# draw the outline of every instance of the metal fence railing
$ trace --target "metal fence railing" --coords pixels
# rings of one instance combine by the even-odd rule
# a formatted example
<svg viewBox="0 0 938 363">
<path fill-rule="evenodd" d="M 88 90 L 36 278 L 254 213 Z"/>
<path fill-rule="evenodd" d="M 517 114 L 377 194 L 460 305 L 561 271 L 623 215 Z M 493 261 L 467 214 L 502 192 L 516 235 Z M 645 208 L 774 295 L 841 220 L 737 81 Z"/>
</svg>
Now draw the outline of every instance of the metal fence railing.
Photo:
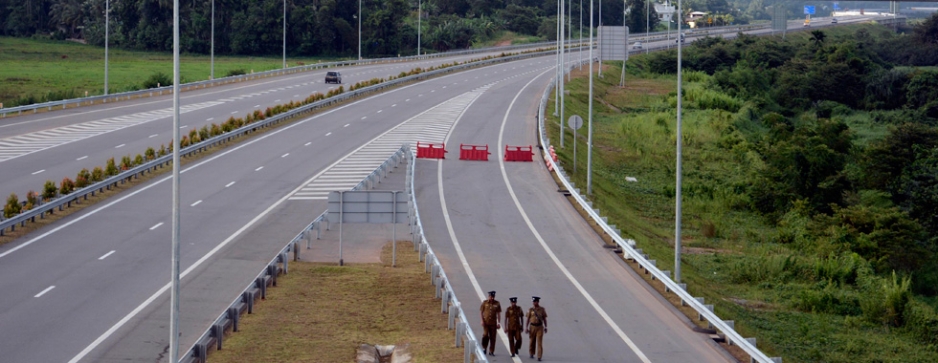
<svg viewBox="0 0 938 363">
<path fill-rule="evenodd" d="M 559 163 L 555 162 L 548 153 L 551 144 L 547 134 L 546 123 L 546 108 L 551 97 L 551 91 L 556 85 L 556 76 L 542 95 L 537 113 L 539 142 L 542 147 L 544 159 L 551 164 L 563 186 L 589 216 L 592 221 L 624 251 L 624 257 L 634 260 L 641 268 L 665 285 L 667 291 L 679 296 L 683 304 L 692 307 L 698 314 L 698 319 L 706 321 L 717 330 L 724 335 L 727 343 L 738 346 L 750 356 L 752 362 L 769 363 L 782 363 L 782 357 L 769 357 L 756 347 L 756 338 L 743 338 L 734 328 L 734 321 L 720 319 L 713 311 L 714 306 L 704 304 L 704 298 L 691 296 L 686 290 L 686 284 L 678 284 L 671 279 L 670 271 L 662 271 L 656 267 L 656 260 L 651 260 L 640 249 L 636 249 L 634 240 L 622 238 L 618 229 L 607 223 L 607 218 L 600 215 L 599 210 L 593 208 L 592 203 L 576 189 Z M 565 73 L 570 71 L 573 67 L 564 68 Z"/>
<path fill-rule="evenodd" d="M 493 47 L 454 51 L 402 57 L 339 61 L 306 65 L 241 75 L 232 76 L 188 83 L 180 85 L 180 92 L 226 84 L 309 71 L 328 68 L 386 63 L 408 62 L 410 61 L 459 56 L 482 53 L 514 51 L 523 49 L 549 47 L 555 47 L 556 42 L 541 42 L 509 46 Z M 155 88 L 104 95 L 100 95 L 80 98 L 46 102 L 28 105 L 4 108 L 0 108 L 0 118 L 13 114 L 20 114 L 31 111 L 35 113 L 41 109 L 52 110 L 101 103 L 113 102 L 135 98 L 167 94 L 172 94 L 172 85 Z"/>
<path fill-rule="evenodd" d="M 414 190 L 415 162 L 415 154 L 408 146 L 407 157 L 409 161 L 406 179 L 406 190 L 408 194 L 412 224 L 411 229 L 415 250 L 419 251 L 420 260 L 425 263 L 425 271 L 431 273 L 431 282 L 435 287 L 436 297 L 441 299 L 441 312 L 448 314 L 448 329 L 455 329 L 455 347 L 464 346 L 464 363 L 488 363 L 488 359 L 482 346 L 478 342 L 466 318 L 465 312 L 456 296 L 451 284 L 439 261 L 425 237 Z"/>
<path fill-rule="evenodd" d="M 477 67 L 551 54 L 551 50 L 543 51 L 538 50 L 527 53 L 457 65 L 409 76 L 398 78 L 394 80 L 353 90 L 270 117 L 262 121 L 247 124 L 237 129 L 196 143 L 180 150 L 181 156 L 188 156 L 228 142 L 237 137 L 248 134 L 258 129 L 276 125 L 284 121 L 312 111 L 354 98 L 384 90 L 404 83 L 426 79 L 440 75 Z M 126 181 L 171 164 L 172 155 L 167 154 L 124 171 L 119 174 L 77 190 L 69 194 L 41 204 L 33 209 L 0 221 L 0 236 L 4 235 L 6 230 L 14 231 L 18 225 L 23 227 L 29 222 L 35 222 L 37 218 L 41 219 L 58 207 L 60 211 L 74 203 L 78 203 Z"/>
</svg>

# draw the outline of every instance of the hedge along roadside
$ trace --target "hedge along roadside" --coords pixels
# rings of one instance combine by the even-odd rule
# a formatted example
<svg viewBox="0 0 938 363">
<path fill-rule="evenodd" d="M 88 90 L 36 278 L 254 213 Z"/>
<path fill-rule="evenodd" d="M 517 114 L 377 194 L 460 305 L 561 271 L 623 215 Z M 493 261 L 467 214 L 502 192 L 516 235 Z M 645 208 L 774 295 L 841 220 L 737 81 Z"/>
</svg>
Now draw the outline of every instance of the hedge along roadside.
<svg viewBox="0 0 938 363">
<path fill-rule="evenodd" d="M 554 46 L 556 42 L 543 42 L 520 45 L 501 47 L 494 47 L 438 53 L 427 55 L 342 61 L 314 64 L 227 77 L 194 82 L 180 85 L 180 92 L 263 78 L 336 67 L 402 62 L 498 51 L 510 51 L 520 49 L 549 47 Z M 76 107 L 83 105 L 92 105 L 99 102 L 104 103 L 143 97 L 152 97 L 155 91 L 159 95 L 172 92 L 172 85 L 162 87 L 105 95 L 94 96 L 49 102 L 6 108 L 0 108 L 0 118 L 4 118 L 11 114 L 21 115 L 25 110 L 37 113 L 39 109 L 46 108 L 50 111 L 58 107 L 64 109 L 72 105 Z M 575 42 L 571 40 L 566 43 L 571 44 Z"/>
<path fill-rule="evenodd" d="M 680 297 L 683 304 L 691 307 L 703 318 L 725 335 L 728 344 L 737 345 L 750 356 L 750 361 L 764 363 L 782 363 L 782 357 L 769 357 L 756 347 L 756 338 L 744 338 L 734 330 L 734 321 L 730 320 L 725 321 L 718 317 L 712 310 L 712 305 L 704 305 L 703 298 L 697 298 L 690 295 L 686 289 L 686 284 L 678 284 L 671 279 L 670 271 L 662 271 L 656 267 L 656 261 L 647 259 L 640 249 L 635 249 L 635 240 L 622 238 L 619 232 L 614 226 L 610 226 L 600 214 L 599 209 L 592 209 L 592 202 L 588 201 L 573 185 L 568 179 L 559 163 L 555 162 L 548 152 L 551 146 L 545 123 L 547 115 L 546 110 L 550 97 L 552 89 L 558 85 L 556 76 L 548 86 L 541 98 L 537 114 L 539 143 L 542 150 L 542 156 L 553 169 L 562 185 L 577 202 L 582 210 L 586 212 L 597 226 L 607 235 L 624 251 L 624 258 L 633 259 L 638 265 L 664 284 L 668 292 L 672 292 Z M 564 72 L 569 72 L 574 67 L 565 67 Z"/>
<path fill-rule="evenodd" d="M 478 62 L 455 65 L 398 78 L 394 80 L 349 91 L 316 101 L 283 113 L 249 124 L 242 124 L 230 132 L 221 134 L 180 149 L 181 156 L 186 157 L 209 149 L 216 146 L 226 144 L 235 138 L 249 134 L 259 128 L 269 127 L 301 115 L 357 97 L 379 92 L 383 90 L 410 82 L 423 80 L 445 74 L 483 66 L 553 54 L 549 48 L 525 51 L 515 55 L 509 54 Z M 117 174 L 83 188 L 77 189 L 70 194 L 61 196 L 36 208 L 0 222 L 0 236 L 4 235 L 6 230 L 14 231 L 17 225 L 25 227 L 27 222 L 35 222 L 37 217 L 43 219 L 46 213 L 51 213 L 57 208 L 61 210 L 98 193 L 137 177 L 171 164 L 172 158 L 171 152 L 142 164 L 135 166 Z"/>
</svg>

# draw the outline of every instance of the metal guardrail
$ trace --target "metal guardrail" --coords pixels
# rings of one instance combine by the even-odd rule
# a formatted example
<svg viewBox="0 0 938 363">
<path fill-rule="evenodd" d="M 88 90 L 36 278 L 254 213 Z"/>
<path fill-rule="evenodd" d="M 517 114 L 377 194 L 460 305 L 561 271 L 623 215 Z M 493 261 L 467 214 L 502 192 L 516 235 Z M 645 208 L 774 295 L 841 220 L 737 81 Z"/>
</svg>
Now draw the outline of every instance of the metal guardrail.
<svg viewBox="0 0 938 363">
<path fill-rule="evenodd" d="M 734 321 L 720 319 L 713 311 L 714 305 L 705 305 L 704 298 L 691 296 L 686 290 L 686 284 L 678 284 L 671 279 L 670 272 L 659 270 L 656 266 L 656 260 L 649 260 L 647 255 L 643 253 L 641 249 L 635 249 L 635 240 L 622 238 L 618 229 L 613 225 L 608 225 L 606 217 L 601 216 L 599 210 L 592 207 L 592 202 L 588 201 L 574 186 L 559 164 L 553 161 L 548 152 L 550 144 L 545 124 L 546 118 L 546 108 L 551 95 L 551 91 L 556 85 L 556 76 L 545 91 L 540 101 L 537 115 L 539 133 L 539 142 L 542 147 L 542 154 L 545 160 L 552 165 L 564 187 L 569 191 L 579 205 L 602 230 L 606 234 L 612 238 L 619 247 L 623 249 L 625 258 L 632 259 L 654 279 L 661 281 L 665 286 L 667 291 L 677 294 L 681 299 L 683 305 L 690 305 L 698 314 L 698 320 L 706 320 L 709 324 L 725 335 L 726 342 L 730 345 L 737 345 L 750 356 L 751 362 L 770 363 L 782 363 L 782 357 L 769 357 L 756 347 L 756 338 L 743 338 L 734 328 Z M 573 67 L 564 68 L 564 73 L 569 72 Z"/>
<path fill-rule="evenodd" d="M 300 252 L 299 243 L 305 239 L 309 250 L 313 229 L 317 230 L 317 240 L 321 231 L 321 223 L 325 221 L 329 211 L 325 211 L 304 228 L 280 250 L 275 256 L 212 323 L 183 356 L 178 362 L 183 363 L 193 363 L 206 362 L 208 353 L 212 347 L 218 350 L 222 349 L 225 332 L 230 331 L 237 332 L 240 318 L 245 312 L 249 314 L 253 313 L 254 304 L 258 298 L 265 299 L 267 287 L 275 286 L 278 275 L 288 273 L 288 254 L 293 251 L 293 261 L 299 260 Z M 351 190 L 373 189 L 380 179 L 385 176 L 390 170 L 406 160 L 412 160 L 405 158 L 411 147 L 404 145 L 373 171 Z"/>
<path fill-rule="evenodd" d="M 322 100 L 267 118 L 262 121 L 247 124 L 235 130 L 196 143 L 180 150 L 181 156 L 186 156 L 206 150 L 217 145 L 224 144 L 236 137 L 246 135 L 258 129 L 273 126 L 285 120 L 292 118 L 319 108 L 325 107 L 357 97 L 376 92 L 405 83 L 430 78 L 439 75 L 463 70 L 476 67 L 552 54 L 554 51 L 535 51 L 528 53 L 462 64 L 395 79 L 390 81 L 345 92 L 341 94 Z M 42 204 L 30 210 L 13 217 L 0 221 L 0 236 L 4 235 L 7 228 L 14 232 L 17 225 L 24 226 L 28 222 L 35 222 L 37 217 L 41 219 L 48 213 L 53 213 L 55 208 L 62 210 L 73 203 L 78 203 L 97 193 L 102 192 L 127 180 L 160 168 L 171 163 L 173 155 L 167 154 L 103 180 Z"/>
<path fill-rule="evenodd" d="M 415 155 L 408 145 L 407 150 L 407 157 L 409 161 L 406 179 L 406 190 L 408 194 L 412 224 L 411 229 L 415 250 L 420 252 L 419 259 L 425 263 L 425 271 L 431 273 L 431 281 L 436 291 L 436 297 L 441 299 L 441 312 L 448 314 L 448 329 L 455 329 L 455 346 L 459 347 L 464 344 L 464 363 L 488 363 L 488 359 L 482 346 L 478 342 L 466 318 L 465 312 L 456 296 L 451 284 L 440 263 L 425 237 L 414 190 L 415 160 Z"/>
<path fill-rule="evenodd" d="M 393 63 L 483 53 L 555 46 L 556 42 L 541 42 L 509 46 L 472 49 L 393 58 L 382 58 L 340 61 L 314 64 L 226 77 L 188 83 L 180 85 L 180 92 L 232 83 L 328 68 L 385 63 Z M 40 109 L 45 108 L 50 111 L 56 108 L 64 109 L 72 106 L 77 107 L 83 104 L 106 103 L 146 96 L 161 95 L 172 92 L 172 85 L 161 87 L 106 95 L 102 95 L 48 102 L 5 108 L 0 108 L 0 119 L 10 114 L 21 114 L 32 110 L 35 114 Z M 573 43 L 572 39 L 566 43 Z"/>
</svg>

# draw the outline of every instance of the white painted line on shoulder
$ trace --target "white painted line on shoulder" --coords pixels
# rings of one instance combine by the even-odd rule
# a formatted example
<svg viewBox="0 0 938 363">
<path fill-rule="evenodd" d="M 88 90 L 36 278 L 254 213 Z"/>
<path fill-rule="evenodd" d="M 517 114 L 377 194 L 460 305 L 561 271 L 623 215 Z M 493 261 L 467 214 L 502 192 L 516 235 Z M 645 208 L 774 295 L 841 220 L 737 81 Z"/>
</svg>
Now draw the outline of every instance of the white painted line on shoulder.
<svg viewBox="0 0 938 363">
<path fill-rule="evenodd" d="M 343 126 L 344 128 L 349 126 L 351 124 L 346 124 Z"/>
<path fill-rule="evenodd" d="M 405 102 L 409 102 L 411 100 L 409 98 L 405 100 Z"/>
<path fill-rule="evenodd" d="M 55 288 L 55 286 L 54 285 L 47 288 L 34 296 L 36 298 L 38 298 Z"/>
<path fill-rule="evenodd" d="M 277 100 L 274 101 L 276 102 L 281 102 L 281 99 L 277 99 Z"/>
<path fill-rule="evenodd" d="M 76 159 L 76 161 L 78 161 L 83 160 L 88 158 L 88 156 L 83 156 Z"/>
<path fill-rule="evenodd" d="M 215 119 L 212 117 L 209 118 L 205 120 L 207 121 L 211 121 Z"/>
<path fill-rule="evenodd" d="M 230 113 L 233 115 L 235 114 L 239 111 L 234 111 Z"/>
<path fill-rule="evenodd" d="M 375 113 L 380 113 L 384 110 L 379 110 Z"/>
<path fill-rule="evenodd" d="M 333 133 L 332 132 L 328 132 L 330 133 L 325 134 L 325 136 L 329 136 Z"/>
<path fill-rule="evenodd" d="M 392 107 L 396 107 L 396 104 L 392 104 L 391 108 Z"/>
<path fill-rule="evenodd" d="M 281 157 L 281 158 L 285 158 L 285 157 L 289 156 L 289 153 L 285 153 L 287 154 L 283 154 Z"/>
<path fill-rule="evenodd" d="M 41 173 L 45 171 L 45 169 L 43 169 L 32 173 L 32 175 L 36 175 Z"/>
<path fill-rule="evenodd" d="M 155 225 L 149 228 L 150 231 L 154 230 L 164 224 L 163 222 L 160 222 Z"/>
<path fill-rule="evenodd" d="M 264 167 L 262 166 L 257 168 L 256 167 L 255 171 L 259 171 L 263 169 Z"/>
<path fill-rule="evenodd" d="M 181 128 L 179 129 L 183 129 L 188 127 L 188 125 L 184 125 L 179 127 Z"/>
<path fill-rule="evenodd" d="M 368 117 L 366 116 L 364 116 L 360 119 L 363 120 L 364 120 Z"/>
<path fill-rule="evenodd" d="M 225 185 L 225 188 L 227 188 L 235 184 L 237 182 L 233 181 Z"/>
<path fill-rule="evenodd" d="M 260 106 L 261 105 L 256 105 L 252 108 L 259 108 Z"/>
<path fill-rule="evenodd" d="M 157 134 L 153 134 L 149 136 L 149 138 L 153 138 L 159 135 Z"/>
<path fill-rule="evenodd" d="M 112 254 L 116 252 L 115 250 L 111 250 L 111 251 L 105 254 L 98 258 L 98 260 L 102 260 L 108 257 Z"/>
<path fill-rule="evenodd" d="M 308 143 L 304 144 L 304 146 L 308 146 L 312 143 L 310 142 L 306 142 Z"/>
<path fill-rule="evenodd" d="M 119 145 L 118 145 L 114 148 L 120 148 L 126 145 L 127 144 L 121 144 Z"/>
</svg>

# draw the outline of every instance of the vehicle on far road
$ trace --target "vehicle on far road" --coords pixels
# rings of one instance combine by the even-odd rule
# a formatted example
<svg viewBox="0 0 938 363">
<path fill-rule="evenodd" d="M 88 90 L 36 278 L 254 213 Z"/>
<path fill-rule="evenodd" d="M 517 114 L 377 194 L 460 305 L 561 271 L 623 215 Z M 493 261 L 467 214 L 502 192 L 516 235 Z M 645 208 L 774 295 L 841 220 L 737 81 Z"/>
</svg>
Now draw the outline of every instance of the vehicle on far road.
<svg viewBox="0 0 938 363">
<path fill-rule="evenodd" d="M 641 49 L 643 48 L 643 44 L 640 42 L 635 42 L 632 47 L 632 49 Z"/>
<path fill-rule="evenodd" d="M 331 71 L 326 73 L 325 79 L 325 83 L 332 83 L 341 84 L 342 80 L 340 72 L 335 72 Z"/>
<path fill-rule="evenodd" d="M 836 18 L 832 18 L 831 21 L 832 24 L 836 24 L 838 23 L 838 19 Z"/>
</svg>

